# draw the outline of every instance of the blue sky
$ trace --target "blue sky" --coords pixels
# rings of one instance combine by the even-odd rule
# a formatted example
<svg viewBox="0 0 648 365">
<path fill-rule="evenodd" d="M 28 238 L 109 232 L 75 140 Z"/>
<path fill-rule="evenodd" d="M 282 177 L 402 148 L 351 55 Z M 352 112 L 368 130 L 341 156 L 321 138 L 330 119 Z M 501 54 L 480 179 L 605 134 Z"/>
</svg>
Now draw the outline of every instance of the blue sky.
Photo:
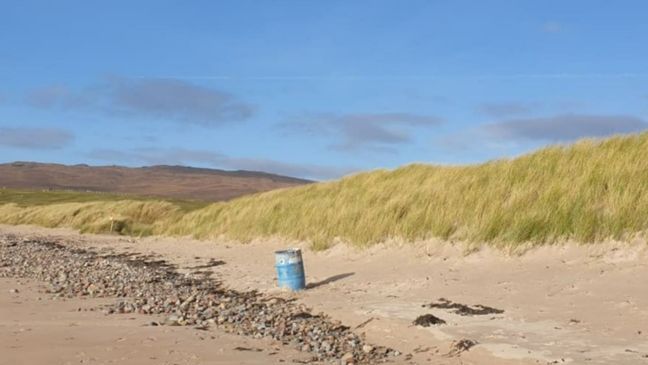
<svg viewBox="0 0 648 365">
<path fill-rule="evenodd" d="M 648 3 L 641 1 L 383 1 L 379 0 L 275 1 L 0 1 L 0 162 L 21 161 L 128 165 L 177 164 L 228 169 L 260 170 L 316 179 L 329 179 L 360 170 L 395 167 L 409 163 L 464 164 L 518 155 L 548 144 L 570 142 L 574 139 L 640 131 L 648 128 L 648 33 Z"/>
</svg>

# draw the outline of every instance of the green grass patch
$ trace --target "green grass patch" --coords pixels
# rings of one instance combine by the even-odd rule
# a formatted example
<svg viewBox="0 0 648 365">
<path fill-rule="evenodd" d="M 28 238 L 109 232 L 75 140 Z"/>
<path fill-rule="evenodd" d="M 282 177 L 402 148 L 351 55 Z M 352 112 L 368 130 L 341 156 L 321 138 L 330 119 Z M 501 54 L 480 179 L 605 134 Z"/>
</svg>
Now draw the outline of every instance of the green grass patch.
<svg viewBox="0 0 648 365">
<path fill-rule="evenodd" d="M 165 225 L 169 225 L 173 221 L 192 211 L 206 207 L 209 203 L 205 202 L 185 200 L 162 200 L 150 197 L 140 197 L 129 195 L 67 191 L 53 191 L 0 189 L 0 223 L 11 224 L 32 224 L 47 227 L 62 227 L 73 228 L 85 233 L 111 233 L 136 236 L 145 236 L 166 230 Z"/>
<path fill-rule="evenodd" d="M 63 203 L 72 203 L 95 202 L 102 201 L 106 202 L 127 201 L 158 201 L 163 200 L 171 203 L 177 206 L 182 210 L 186 212 L 206 207 L 210 203 L 202 201 L 173 199 L 166 199 L 151 197 L 144 197 L 125 194 L 119 194 L 95 192 L 83 192 L 67 190 L 24 190 L 0 188 L 0 204 L 6 204 L 13 203 L 21 207 L 39 206 Z"/>
</svg>

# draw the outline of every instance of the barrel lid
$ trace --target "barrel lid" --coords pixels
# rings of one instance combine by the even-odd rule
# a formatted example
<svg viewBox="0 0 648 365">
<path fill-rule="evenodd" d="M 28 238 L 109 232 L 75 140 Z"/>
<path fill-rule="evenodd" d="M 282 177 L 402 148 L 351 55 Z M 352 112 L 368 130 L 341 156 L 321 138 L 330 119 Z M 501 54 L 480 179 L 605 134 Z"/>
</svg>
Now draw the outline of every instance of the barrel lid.
<svg viewBox="0 0 648 365">
<path fill-rule="evenodd" d="M 301 253 L 301 249 L 299 248 L 289 248 L 287 249 L 275 251 L 275 254 L 290 254 Z"/>
<path fill-rule="evenodd" d="M 282 265 L 298 263 L 302 261 L 301 249 L 295 248 L 291 248 L 289 249 L 275 251 L 275 261 L 277 265 Z"/>
</svg>

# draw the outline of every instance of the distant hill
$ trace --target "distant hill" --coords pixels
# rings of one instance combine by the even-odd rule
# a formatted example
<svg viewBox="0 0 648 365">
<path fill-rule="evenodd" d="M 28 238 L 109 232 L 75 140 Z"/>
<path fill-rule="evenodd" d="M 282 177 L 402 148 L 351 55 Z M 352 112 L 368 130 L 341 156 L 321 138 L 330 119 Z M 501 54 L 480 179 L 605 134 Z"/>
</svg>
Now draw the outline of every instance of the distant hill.
<svg viewBox="0 0 648 365">
<path fill-rule="evenodd" d="M 247 194 L 310 183 L 312 181 L 255 171 L 229 171 L 213 169 L 161 165 L 157 166 L 134 168 L 118 166 L 102 166 L 47 164 L 32 162 L 15 162 L 0 165 L 0 187 L 19 189 L 37 189 L 103 192 L 211 201 L 224 201 Z"/>
</svg>

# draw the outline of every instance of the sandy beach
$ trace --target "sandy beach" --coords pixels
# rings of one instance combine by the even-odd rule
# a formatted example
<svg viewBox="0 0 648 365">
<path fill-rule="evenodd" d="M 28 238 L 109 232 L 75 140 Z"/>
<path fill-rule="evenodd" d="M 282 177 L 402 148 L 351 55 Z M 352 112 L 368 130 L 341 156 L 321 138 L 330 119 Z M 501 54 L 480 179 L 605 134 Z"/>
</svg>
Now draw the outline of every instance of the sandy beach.
<svg viewBox="0 0 648 365">
<path fill-rule="evenodd" d="M 23 280 L 0 279 L 0 364 L 30 365 L 35 364 L 259 364 L 290 363 L 294 360 L 309 359 L 306 355 L 271 341 L 259 340 L 212 331 L 198 331 L 187 327 L 151 326 L 151 322 L 160 319 L 145 315 L 107 316 L 97 311 L 89 311 L 96 306 L 111 300 L 107 299 L 53 301 L 41 293 L 42 288 L 37 283 Z"/>
<path fill-rule="evenodd" d="M 648 272 L 645 243 L 549 246 L 530 250 L 522 255 L 509 255 L 489 248 L 466 254 L 461 246 L 426 242 L 410 245 L 384 244 L 361 251 L 340 244 L 325 252 L 303 251 L 309 290 L 294 294 L 277 290 L 273 265 L 273 250 L 300 244 L 275 240 L 242 244 L 232 242 L 150 237 L 142 239 L 102 235 L 81 235 L 70 230 L 1 226 L 0 233 L 11 233 L 22 237 L 39 236 L 53 237 L 70 246 L 151 255 L 174 264 L 180 272 L 186 272 L 214 260 L 223 260 L 223 264 L 204 269 L 233 290 L 251 290 L 294 299 L 318 312 L 324 312 L 365 336 L 368 342 L 397 349 L 402 355 L 394 358 L 393 363 L 416 364 L 642 364 L 648 362 L 648 347 L 645 336 L 648 329 L 648 293 L 644 289 L 644 278 Z M 133 314 L 109 316 L 89 309 L 110 298 L 52 300 L 39 287 L 39 283 L 28 280 L 2 279 L 0 284 L 0 342 L 3 364 L 26 364 L 41 363 L 66 364 L 83 363 L 254 364 L 308 361 L 310 355 L 273 341 L 226 334 L 214 329 L 202 331 L 186 327 L 150 326 L 155 316 Z M 423 307 L 440 299 L 473 306 L 482 305 L 503 310 L 498 314 L 461 316 L 448 309 Z M 431 314 L 444 320 L 445 324 L 423 328 L 412 324 L 417 316 Z M 478 343 L 468 351 L 452 354 L 452 344 L 465 338 Z"/>
</svg>

